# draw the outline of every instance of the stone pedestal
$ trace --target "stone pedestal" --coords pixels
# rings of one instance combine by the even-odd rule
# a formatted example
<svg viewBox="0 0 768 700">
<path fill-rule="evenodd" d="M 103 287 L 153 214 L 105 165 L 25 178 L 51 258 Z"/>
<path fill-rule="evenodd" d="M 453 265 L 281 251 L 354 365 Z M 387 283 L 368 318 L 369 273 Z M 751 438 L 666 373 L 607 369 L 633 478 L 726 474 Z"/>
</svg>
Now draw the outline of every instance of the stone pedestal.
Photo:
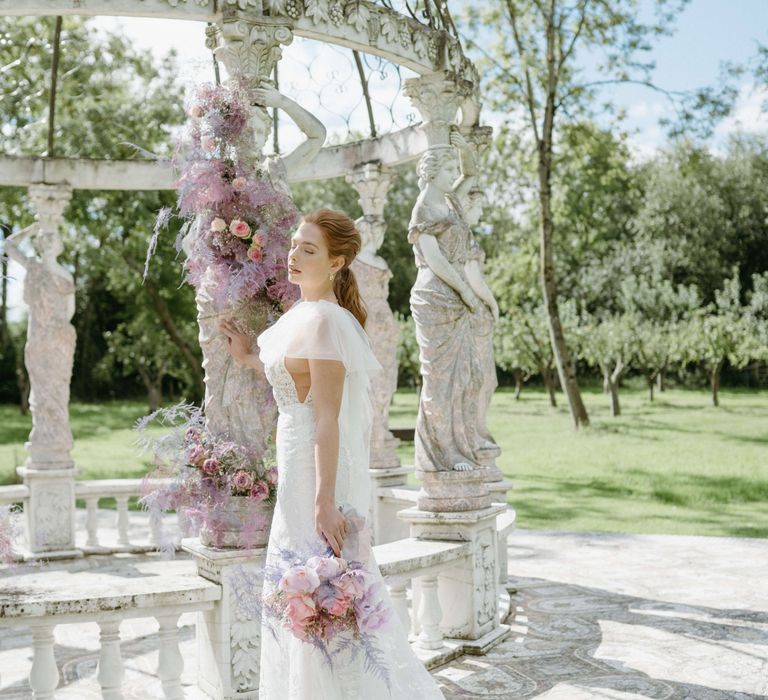
<svg viewBox="0 0 768 700">
<path fill-rule="evenodd" d="M 196 561 L 199 575 L 222 586 L 222 596 L 213 609 L 198 613 L 197 627 L 198 653 L 198 688 L 215 700 L 253 699 L 258 698 L 261 626 L 258 608 L 261 595 L 266 548 L 220 550 L 203 546 L 197 538 L 182 539 L 182 549 L 192 554 Z"/>
<path fill-rule="evenodd" d="M 29 490 L 29 497 L 24 503 L 25 523 L 27 550 L 21 552 L 25 560 L 40 558 L 52 559 L 80 557 L 83 553 L 75 548 L 75 477 L 77 473 L 75 468 L 53 469 L 39 469 L 31 467 L 18 467 L 17 472 Z"/>
<path fill-rule="evenodd" d="M 453 513 L 459 511 L 472 511 L 488 508 L 491 504 L 491 499 L 486 482 L 490 480 L 494 475 L 493 471 L 485 468 L 462 471 L 454 470 L 430 471 L 416 470 L 416 475 L 422 484 L 422 488 L 418 496 L 417 504 L 420 509 L 438 514 L 443 513 Z"/>
<path fill-rule="evenodd" d="M 416 495 L 415 490 L 409 490 L 407 484 L 407 476 L 414 471 L 410 465 L 391 469 L 370 468 L 369 472 L 371 480 L 371 521 L 373 525 L 374 545 L 380 545 L 408 537 L 409 529 L 407 523 L 398 518 L 398 513 L 404 508 L 412 506 L 415 501 Z"/>
<path fill-rule="evenodd" d="M 494 505 L 489 507 L 477 510 L 449 513 L 430 512 L 412 508 L 400 512 L 399 517 L 410 523 L 411 536 L 419 539 L 449 541 L 465 541 L 471 543 L 471 552 L 469 558 L 449 569 L 440 572 L 438 579 L 438 597 L 442 613 L 440 628 L 445 637 L 468 640 L 481 640 L 486 647 L 496 635 L 503 636 L 508 630 L 499 622 L 498 581 L 498 541 L 496 525 L 496 517 L 507 509 L 505 505 Z"/>
</svg>

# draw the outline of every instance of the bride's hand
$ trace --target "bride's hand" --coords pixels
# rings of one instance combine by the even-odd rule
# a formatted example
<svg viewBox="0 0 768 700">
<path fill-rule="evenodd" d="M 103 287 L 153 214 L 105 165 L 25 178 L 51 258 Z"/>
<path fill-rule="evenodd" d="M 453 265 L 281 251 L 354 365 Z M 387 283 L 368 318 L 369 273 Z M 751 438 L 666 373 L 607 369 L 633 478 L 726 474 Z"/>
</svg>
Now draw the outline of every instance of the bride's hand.
<svg viewBox="0 0 768 700">
<path fill-rule="evenodd" d="M 250 353 L 251 349 L 251 338 L 246 334 L 240 332 L 231 320 L 222 320 L 219 324 L 219 330 L 227 337 L 227 350 L 236 361 L 243 362 Z"/>
<path fill-rule="evenodd" d="M 325 539 L 333 551 L 335 556 L 340 557 L 343 543 L 347 533 L 348 525 L 346 520 L 337 508 L 331 504 L 315 506 L 315 525 L 317 534 Z"/>
</svg>

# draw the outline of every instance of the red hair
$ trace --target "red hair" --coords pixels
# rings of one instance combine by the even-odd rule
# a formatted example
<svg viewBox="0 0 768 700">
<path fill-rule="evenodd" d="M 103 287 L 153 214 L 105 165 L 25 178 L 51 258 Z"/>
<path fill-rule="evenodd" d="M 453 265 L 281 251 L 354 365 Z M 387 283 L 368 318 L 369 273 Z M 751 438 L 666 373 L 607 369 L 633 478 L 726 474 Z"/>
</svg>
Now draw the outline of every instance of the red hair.
<svg viewBox="0 0 768 700">
<path fill-rule="evenodd" d="M 321 230 L 329 252 L 329 257 L 345 257 L 344 266 L 336 273 L 333 284 L 334 293 L 341 306 L 349 310 L 364 328 L 367 318 L 367 312 L 361 298 L 356 278 L 350 266 L 362 247 L 362 239 L 354 221 L 342 212 L 325 208 L 318 208 L 303 216 L 303 222 L 314 224 Z"/>
</svg>

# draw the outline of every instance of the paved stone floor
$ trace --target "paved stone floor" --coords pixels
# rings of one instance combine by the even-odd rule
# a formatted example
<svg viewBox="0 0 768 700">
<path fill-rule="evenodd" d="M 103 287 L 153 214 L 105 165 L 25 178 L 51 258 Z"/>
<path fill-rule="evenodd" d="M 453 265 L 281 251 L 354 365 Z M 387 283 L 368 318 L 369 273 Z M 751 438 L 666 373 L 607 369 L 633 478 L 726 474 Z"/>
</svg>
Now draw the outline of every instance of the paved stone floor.
<svg viewBox="0 0 768 700">
<path fill-rule="evenodd" d="M 752 700 L 768 697 L 768 540 L 521 531 L 510 536 L 509 569 L 514 609 L 511 636 L 485 656 L 466 656 L 433 671 L 448 700 L 467 698 L 573 700 L 592 698 L 633 699 Z M 56 657 L 63 677 L 56 699 L 87 700 L 100 698 L 95 677 L 99 634 L 95 624 L 58 626 L 56 632 Z M 122 651 L 126 666 L 125 700 L 147 700 L 161 697 L 158 680 L 154 676 L 157 660 L 156 624 L 150 620 L 127 620 L 121 625 Z M 26 680 L 31 663 L 29 634 L 21 627 L 0 629 L 0 699 L 30 698 Z M 183 679 L 188 700 L 203 698 L 195 688 L 195 661 L 194 614 L 182 618 L 182 649 L 186 662 Z"/>
</svg>

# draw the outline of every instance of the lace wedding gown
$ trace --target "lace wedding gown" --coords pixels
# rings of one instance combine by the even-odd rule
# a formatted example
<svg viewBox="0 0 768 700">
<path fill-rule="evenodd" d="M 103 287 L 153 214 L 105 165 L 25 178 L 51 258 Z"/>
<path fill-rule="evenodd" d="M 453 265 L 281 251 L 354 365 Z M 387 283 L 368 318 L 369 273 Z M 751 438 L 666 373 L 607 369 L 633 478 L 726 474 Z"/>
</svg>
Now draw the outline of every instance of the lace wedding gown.
<svg viewBox="0 0 768 700">
<path fill-rule="evenodd" d="M 367 335 L 352 313 L 331 301 L 299 301 L 271 327 L 258 336 L 259 354 L 279 408 L 276 443 L 279 478 L 277 499 L 267 552 L 267 567 L 280 565 L 281 552 L 288 551 L 305 556 L 325 552 L 327 546 L 315 532 L 314 517 L 315 478 L 314 445 L 315 416 L 310 389 L 304 402 L 299 401 L 294 382 L 283 361 L 287 357 L 342 360 L 346 375 L 339 417 L 339 457 L 336 481 L 336 505 L 348 504 L 367 517 L 369 512 L 369 447 L 372 413 L 368 390 L 370 376 L 382 368 L 371 351 Z M 428 700 L 444 698 L 433 679 L 410 649 L 406 632 L 393 609 L 388 622 L 372 634 L 386 675 L 376 674 L 366 667 L 363 656 L 354 646 L 336 654 L 330 666 L 321 652 L 309 643 L 301 640 L 274 621 L 262 620 L 259 699 L 264 700 Z M 371 560 L 366 567 L 380 577 L 375 561 Z M 391 607 L 391 601 L 384 590 L 385 603 Z M 265 595 L 271 584 L 265 583 Z"/>
</svg>

